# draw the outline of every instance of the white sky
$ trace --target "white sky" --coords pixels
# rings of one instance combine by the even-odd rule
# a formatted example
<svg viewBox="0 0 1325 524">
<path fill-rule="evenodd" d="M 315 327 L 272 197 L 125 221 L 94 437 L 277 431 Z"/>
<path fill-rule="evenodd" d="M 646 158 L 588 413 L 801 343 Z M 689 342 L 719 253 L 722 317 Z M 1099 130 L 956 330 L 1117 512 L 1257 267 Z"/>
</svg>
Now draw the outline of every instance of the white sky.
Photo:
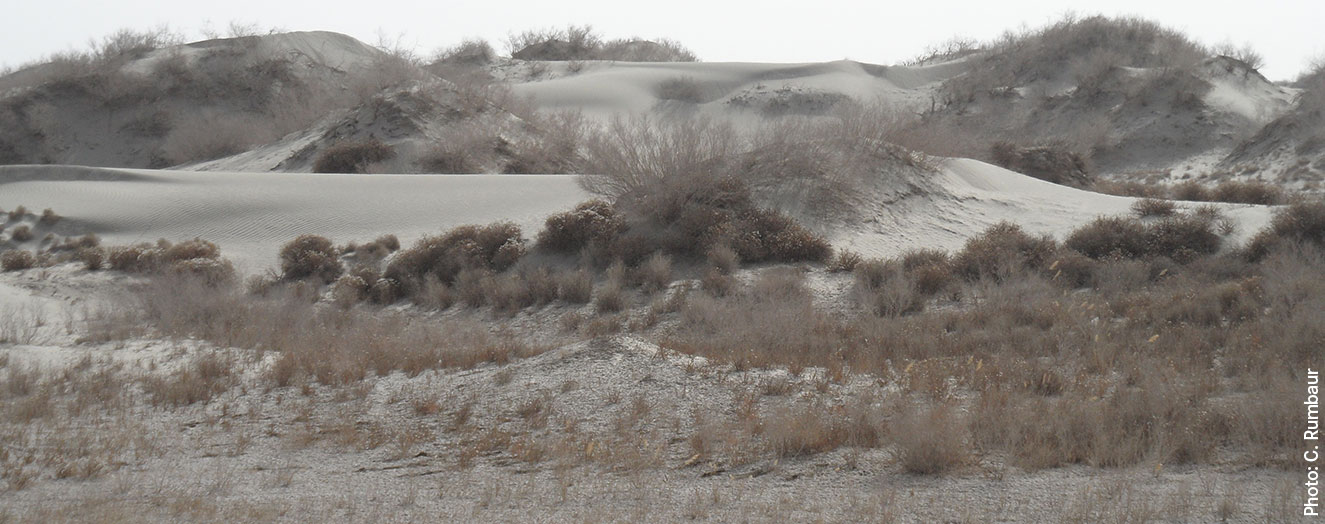
<svg viewBox="0 0 1325 524">
<path fill-rule="evenodd" d="M 503 54 L 506 35 L 519 30 L 589 24 L 603 37 L 668 37 L 683 43 L 706 61 L 804 62 L 848 59 L 889 65 L 919 54 L 928 46 L 959 35 L 987 41 L 1010 29 L 1042 26 L 1069 11 L 1079 14 L 1138 15 L 1179 30 L 1204 43 L 1250 43 L 1266 58 L 1262 72 L 1272 80 L 1294 79 L 1314 57 L 1325 55 L 1325 43 L 1320 22 L 1325 19 L 1325 4 L 1319 0 L 1202 1 L 1130 0 L 1082 2 L 1026 0 L 855 2 L 837 0 L 726 2 L 715 0 L 657 0 L 646 2 L 555 0 L 442 1 L 428 2 L 328 0 L 292 3 L 254 0 L 216 0 L 205 2 L 146 0 L 18 0 L 8 5 L 0 22 L 0 65 L 16 66 L 58 51 L 85 48 L 89 38 L 98 38 L 121 28 L 144 29 L 164 24 L 197 40 L 206 22 L 223 33 L 230 21 L 291 30 L 327 30 L 345 33 L 374 45 L 382 34 L 426 54 L 469 37 L 487 38 Z"/>
</svg>

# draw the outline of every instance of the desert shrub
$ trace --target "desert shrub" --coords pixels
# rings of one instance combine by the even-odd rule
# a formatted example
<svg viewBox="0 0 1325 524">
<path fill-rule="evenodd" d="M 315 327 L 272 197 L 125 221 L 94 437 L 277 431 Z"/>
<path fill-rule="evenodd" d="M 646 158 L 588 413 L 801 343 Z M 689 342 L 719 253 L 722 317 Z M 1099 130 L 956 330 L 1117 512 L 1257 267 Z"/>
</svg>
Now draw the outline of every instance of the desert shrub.
<svg viewBox="0 0 1325 524">
<path fill-rule="evenodd" d="M 1009 222 L 1001 222 L 991 226 L 981 234 L 968 240 L 961 251 L 953 257 L 953 267 L 957 274 L 969 280 L 988 278 L 999 280 L 1014 272 L 1024 269 L 1040 269 L 1049 264 L 1051 256 L 1056 250 L 1056 242 L 1050 237 L 1033 237 L 1026 233 L 1018 226 Z"/>
<path fill-rule="evenodd" d="M 220 286 L 231 282 L 235 276 L 233 265 L 227 260 L 219 258 L 188 258 L 173 261 L 167 266 L 170 272 L 177 275 L 186 274 L 205 285 L 212 286 Z"/>
<path fill-rule="evenodd" d="M 1212 199 L 1210 190 L 1203 185 L 1195 181 L 1186 181 L 1175 185 L 1169 190 L 1172 197 L 1179 200 L 1194 201 L 1211 201 Z"/>
<path fill-rule="evenodd" d="M 1054 258 L 1054 262 L 1046 269 L 1051 280 L 1072 289 L 1095 286 L 1096 282 L 1095 274 L 1098 264 L 1095 260 L 1082 254 L 1074 249 L 1061 249 Z"/>
<path fill-rule="evenodd" d="M 56 224 L 62 217 L 49 208 L 43 209 L 43 211 L 39 219 L 39 223 L 48 226 Z"/>
<path fill-rule="evenodd" d="M 101 269 L 105 261 L 106 255 L 103 249 L 96 247 L 83 247 L 76 250 L 76 258 L 85 265 L 84 266 L 87 270 L 94 271 Z"/>
<path fill-rule="evenodd" d="M 27 269 L 34 267 L 37 261 L 36 257 L 30 252 L 23 250 L 9 250 L 0 255 L 0 267 L 5 271 L 15 271 Z"/>
<path fill-rule="evenodd" d="M 706 253 L 706 259 L 710 268 L 716 270 L 719 274 L 729 275 L 738 269 L 741 261 L 738 253 L 728 245 L 724 244 L 719 244 L 710 248 Z"/>
<path fill-rule="evenodd" d="M 698 60 L 694 53 L 679 43 L 669 39 L 664 38 L 653 40 L 627 39 L 620 39 L 608 41 L 601 45 L 596 54 L 597 59 L 604 60 L 635 62 L 694 62 Z"/>
<path fill-rule="evenodd" d="M 964 436 L 964 426 L 951 409 L 945 406 L 924 409 L 914 409 L 900 415 L 889 427 L 889 435 L 896 445 L 901 464 L 907 472 L 919 474 L 941 474 L 963 465 L 971 459 Z"/>
<path fill-rule="evenodd" d="M 16 242 L 26 242 L 32 240 L 34 236 L 29 226 L 23 224 L 18 226 L 17 226 L 11 231 L 10 238 Z"/>
<path fill-rule="evenodd" d="M 673 279 L 671 258 L 661 253 L 655 253 L 642 263 L 636 270 L 636 279 L 645 293 L 652 293 L 666 289 Z"/>
<path fill-rule="evenodd" d="M 797 223 L 790 217 L 775 210 L 769 209 L 749 208 L 744 213 L 738 214 L 731 227 L 737 232 L 731 240 L 731 244 L 742 260 L 752 262 L 776 261 L 787 262 L 806 261 L 827 262 L 832 254 L 832 248 L 828 242 Z"/>
<path fill-rule="evenodd" d="M 1170 258 L 1181 263 L 1189 262 L 1197 257 L 1212 254 L 1218 251 L 1223 239 L 1215 232 L 1212 222 L 1195 217 L 1183 216 L 1166 218 L 1149 226 L 1146 233 L 1146 245 L 1145 252 L 1150 256 Z"/>
<path fill-rule="evenodd" d="M 333 302 L 343 308 L 347 308 L 362 301 L 366 298 L 370 284 L 360 277 L 350 274 L 346 274 L 338 278 L 331 288 L 331 294 Z"/>
<path fill-rule="evenodd" d="M 156 247 L 150 244 L 139 244 L 131 246 L 118 246 L 110 248 L 107 258 L 112 270 L 137 273 L 155 271 L 161 266 L 161 253 Z"/>
<path fill-rule="evenodd" d="M 714 266 L 708 270 L 701 279 L 700 283 L 703 290 L 716 297 L 722 297 L 730 295 L 737 288 L 738 282 L 734 276 L 729 273 L 724 272 Z"/>
<path fill-rule="evenodd" d="M 322 152 L 315 161 L 313 168 L 314 172 L 321 173 L 363 173 L 372 164 L 391 159 L 395 154 L 394 148 L 376 139 L 370 139 L 362 141 L 345 141 L 336 143 Z"/>
<path fill-rule="evenodd" d="M 1065 245 L 1090 258 L 1099 259 L 1108 257 L 1127 258 L 1139 257 L 1146 252 L 1145 238 L 1146 230 L 1144 225 L 1133 219 L 1121 217 L 1101 217 L 1076 229 L 1065 239 Z"/>
<path fill-rule="evenodd" d="M 863 257 L 858 253 L 844 249 L 839 249 L 828 266 L 828 269 L 833 272 L 852 272 L 863 261 Z"/>
<path fill-rule="evenodd" d="M 469 65 L 485 65 L 495 61 L 496 54 L 489 42 L 479 39 L 467 39 L 458 44 L 440 52 L 436 58 L 435 62 Z"/>
<path fill-rule="evenodd" d="M 558 297 L 565 302 L 573 304 L 584 304 L 590 302 L 592 297 L 593 283 L 592 277 L 587 270 L 581 269 L 577 270 L 560 272 L 555 277 Z"/>
<path fill-rule="evenodd" d="M 282 276 L 285 280 L 297 280 L 314 277 L 325 283 L 330 283 L 342 274 L 343 268 L 335 248 L 331 241 L 325 237 L 309 234 L 305 234 L 298 237 L 283 246 L 279 254 Z"/>
<path fill-rule="evenodd" d="M 1173 215 L 1176 210 L 1176 206 L 1172 201 L 1160 199 L 1148 198 L 1135 200 L 1131 207 L 1132 212 L 1139 217 L 1165 217 Z"/>
<path fill-rule="evenodd" d="M 608 279 L 604 284 L 600 286 L 594 296 L 593 302 L 596 311 L 600 314 L 605 314 L 618 312 L 626 307 L 627 297 L 626 291 L 622 282 L 617 279 Z"/>
<path fill-rule="evenodd" d="M 25 206 L 20 205 L 15 208 L 7 213 L 8 220 L 12 222 L 13 221 L 21 220 L 27 213 Z"/>
<path fill-rule="evenodd" d="M 684 76 L 666 80 L 660 84 L 657 89 L 657 97 L 663 100 L 669 100 L 688 103 L 698 103 L 703 102 L 703 92 L 701 86 L 694 78 Z"/>
<path fill-rule="evenodd" d="M 498 272 L 507 269 L 524 255 L 524 240 L 520 227 L 508 222 L 498 222 L 486 226 L 466 225 L 457 227 L 441 235 L 426 236 L 407 249 L 400 251 L 388 264 L 384 275 L 401 283 L 408 293 L 412 293 L 420 287 L 424 281 L 430 278 L 449 285 L 456 281 L 458 275 L 465 269 L 478 269 Z"/>
<path fill-rule="evenodd" d="M 399 239 L 393 234 L 385 234 L 375 239 L 374 243 L 384 247 L 388 252 L 394 252 L 400 249 L 401 245 Z"/>
<path fill-rule="evenodd" d="M 931 296 L 939 293 L 950 286 L 955 279 L 952 259 L 946 251 L 931 249 L 920 249 L 906 252 L 901 259 L 901 266 L 906 275 L 911 278 L 914 284 L 915 291 L 925 296 Z"/>
<path fill-rule="evenodd" d="M 537 248 L 555 252 L 574 253 L 586 248 L 602 252 L 624 228 L 624 222 L 612 204 L 602 200 L 590 200 L 577 205 L 574 210 L 552 215 L 546 219 L 544 229 L 540 231 L 537 237 Z"/>
<path fill-rule="evenodd" d="M 894 317 L 921 311 L 924 306 L 924 294 L 919 292 L 913 278 L 908 275 L 898 261 L 872 260 L 858 264 L 855 273 L 855 291 L 858 302 L 878 316 Z"/>
<path fill-rule="evenodd" d="M 161 255 L 162 261 L 169 263 L 197 259 L 217 259 L 220 255 L 220 249 L 216 244 L 196 237 L 195 239 L 167 246 L 163 251 Z"/>
<path fill-rule="evenodd" d="M 1275 249 L 1285 244 L 1312 244 L 1316 246 L 1325 246 L 1325 201 L 1318 200 L 1294 203 L 1276 212 L 1269 226 L 1254 236 L 1246 248 L 1248 255 L 1253 261 L 1262 259 Z"/>
<path fill-rule="evenodd" d="M 1215 187 L 1209 196 L 1211 200 L 1221 202 L 1254 204 L 1263 205 L 1273 205 L 1282 203 L 1285 199 L 1283 190 L 1277 186 L 1262 182 L 1250 182 L 1226 181 Z"/>
<path fill-rule="evenodd" d="M 1065 144 L 1059 143 L 1030 147 L 1020 147 L 1012 143 L 999 141 L 991 146 L 990 156 L 994 163 L 1011 170 L 1054 183 L 1076 187 L 1086 187 L 1090 185 L 1090 167 L 1085 157 L 1069 149 Z"/>
</svg>

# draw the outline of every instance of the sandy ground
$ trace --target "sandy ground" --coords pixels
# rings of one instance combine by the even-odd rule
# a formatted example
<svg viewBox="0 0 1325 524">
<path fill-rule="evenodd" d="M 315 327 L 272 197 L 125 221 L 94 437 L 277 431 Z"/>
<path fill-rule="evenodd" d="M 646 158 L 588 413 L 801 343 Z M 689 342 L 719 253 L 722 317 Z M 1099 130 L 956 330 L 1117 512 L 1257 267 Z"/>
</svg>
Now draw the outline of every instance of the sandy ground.
<svg viewBox="0 0 1325 524">
<path fill-rule="evenodd" d="M 1109 469 L 1075 466 L 1026 473 L 991 456 L 942 476 L 912 475 L 901 470 L 893 450 L 843 448 L 828 453 L 735 465 L 691 460 L 684 440 L 666 438 L 691 429 L 690 414 L 775 376 L 790 380 L 789 392 L 762 400 L 771 404 L 812 395 L 813 369 L 794 379 L 781 370 L 736 371 L 684 356 L 658 354 L 655 345 L 631 334 L 570 343 L 529 359 L 459 371 L 430 371 L 410 378 L 398 372 L 346 388 L 265 386 L 258 373 L 267 361 L 259 355 L 182 341 L 143 339 L 111 344 L 74 344 L 72 335 L 55 326 L 35 345 L 0 345 L 8 367 L 37 365 L 55 371 L 89 356 L 95 362 L 123 362 L 136 377 L 160 374 L 198 354 L 229 354 L 249 370 L 242 382 L 210 403 L 173 408 L 136 404 L 119 413 L 79 417 L 77 427 L 39 426 L 53 435 L 97 435 L 84 446 L 122 437 L 135 443 L 107 473 L 91 480 L 40 478 L 19 491 L 0 491 L 0 520 L 21 522 L 82 521 L 264 521 L 409 522 L 413 521 L 630 522 L 650 521 L 829 522 L 1241 522 L 1292 521 L 1297 474 L 1234 464 Z M 576 438 L 538 462 L 526 461 L 507 451 L 491 451 L 464 460 L 455 454 L 457 443 L 517 420 L 516 407 L 539 395 L 549 399 L 552 426 L 576 421 Z M 39 303 L 57 310 L 112 297 L 133 280 L 66 266 L 0 274 L 0 297 L 9 303 Z M 360 442 L 338 443 L 346 428 L 388 431 L 386 439 L 369 449 Z M 882 387 L 875 377 L 862 376 L 821 393 L 833 397 Z M 474 399 L 472 422 L 462 429 L 450 422 L 461 398 Z M 592 452 L 636 437 L 641 441 L 633 454 L 605 457 Z M 524 311 L 508 324 L 534 323 L 558 311 Z M 624 431 L 614 429 L 643 397 L 650 408 L 634 413 L 635 425 Z M 429 398 L 442 401 L 437 414 L 420 414 L 412 406 Z M 402 436 L 418 430 L 433 437 L 407 443 Z"/>
</svg>

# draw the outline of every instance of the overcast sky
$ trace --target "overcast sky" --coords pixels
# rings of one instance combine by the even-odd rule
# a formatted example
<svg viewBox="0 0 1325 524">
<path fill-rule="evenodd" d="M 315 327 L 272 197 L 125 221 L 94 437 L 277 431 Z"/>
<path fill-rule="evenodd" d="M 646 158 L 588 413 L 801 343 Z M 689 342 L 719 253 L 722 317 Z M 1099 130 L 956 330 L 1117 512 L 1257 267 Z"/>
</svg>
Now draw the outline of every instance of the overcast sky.
<svg viewBox="0 0 1325 524">
<path fill-rule="evenodd" d="M 987 41 L 1008 30 L 1041 26 L 1067 13 L 1143 16 L 1184 32 L 1203 43 L 1250 43 L 1266 58 L 1262 72 L 1272 80 L 1294 79 L 1314 57 L 1325 55 L 1325 37 L 1320 36 L 1325 13 L 1321 0 L 1287 0 L 1178 2 L 1163 0 L 1127 0 L 1084 2 L 1025 0 L 850 2 L 834 0 L 731 2 L 712 0 L 656 0 L 623 7 L 626 2 L 522 0 L 475 2 L 425 2 L 324 0 L 289 4 L 268 0 L 216 0 L 208 2 L 142 0 L 92 1 L 52 0 L 20 0 L 9 4 L 0 23 L 0 65 L 16 66 L 62 50 L 86 48 L 88 40 L 124 28 L 144 29 L 163 24 L 196 40 L 208 24 L 222 33 L 231 21 L 290 30 L 327 30 L 345 33 L 375 45 L 381 34 L 426 53 L 472 36 L 487 39 L 502 53 L 507 34 L 526 29 L 589 24 L 606 39 L 631 36 L 673 38 L 694 51 L 705 61 L 805 62 L 844 59 L 889 65 L 919 54 L 928 46 L 959 35 Z"/>
</svg>

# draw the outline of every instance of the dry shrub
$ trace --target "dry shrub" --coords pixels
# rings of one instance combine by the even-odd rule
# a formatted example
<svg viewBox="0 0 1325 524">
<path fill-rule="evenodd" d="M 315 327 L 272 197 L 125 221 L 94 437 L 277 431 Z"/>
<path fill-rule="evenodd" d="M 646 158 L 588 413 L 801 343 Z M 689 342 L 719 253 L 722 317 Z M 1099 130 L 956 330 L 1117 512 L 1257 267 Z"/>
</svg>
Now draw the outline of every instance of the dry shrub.
<svg viewBox="0 0 1325 524">
<path fill-rule="evenodd" d="M 571 304 L 586 304 L 592 299 L 593 281 L 589 271 L 582 269 L 577 270 L 560 272 L 554 276 L 557 287 L 557 294 L 560 299 Z"/>
<path fill-rule="evenodd" d="M 703 102 L 704 98 L 702 89 L 700 85 L 694 78 L 684 76 L 667 80 L 658 85 L 657 91 L 657 95 L 659 99 L 695 104 Z"/>
<path fill-rule="evenodd" d="M 1173 215 L 1176 210 L 1176 206 L 1172 201 L 1152 198 L 1146 198 L 1135 201 L 1131 207 L 1132 212 L 1139 217 L 1167 217 Z"/>
<path fill-rule="evenodd" d="M 641 289 L 646 293 L 653 293 L 667 289 L 673 278 L 671 258 L 660 253 L 654 253 L 636 269 L 636 279 L 640 284 Z"/>
<path fill-rule="evenodd" d="M 739 267 L 741 262 L 740 257 L 735 250 L 725 244 L 720 244 L 712 247 L 707 251 L 706 256 L 709 267 L 714 270 L 723 275 L 729 275 L 736 271 Z"/>
<path fill-rule="evenodd" d="M 15 227 L 11 232 L 10 239 L 16 242 L 26 242 L 32 240 L 34 236 L 29 226 L 25 224 L 22 224 Z"/>
<path fill-rule="evenodd" d="M 49 208 L 43 209 L 43 211 L 38 221 L 41 224 L 49 226 L 56 224 L 62 217 Z"/>
<path fill-rule="evenodd" d="M 988 278 L 1000 280 L 1024 269 L 1038 270 L 1048 265 L 1053 254 L 1056 250 L 1056 242 L 1050 237 L 1035 238 L 1024 232 L 1018 225 L 1007 222 L 1001 222 L 988 228 L 981 234 L 968 240 L 963 249 L 953 257 L 953 268 L 956 273 L 969 280 Z"/>
<path fill-rule="evenodd" d="M 902 265 L 894 261 L 872 260 L 857 265 L 855 274 L 856 280 L 855 291 L 858 300 L 875 314 L 880 316 L 893 317 L 920 311 L 924 308 L 924 295 L 918 290 L 915 282 L 903 269 Z"/>
<path fill-rule="evenodd" d="M 1218 251 L 1222 243 L 1222 239 L 1214 230 L 1214 226 L 1210 221 L 1195 217 L 1182 216 L 1184 217 L 1169 217 L 1150 225 L 1146 235 L 1146 253 L 1152 256 L 1163 256 L 1182 263 L 1189 262 L 1199 257 L 1212 254 Z"/>
<path fill-rule="evenodd" d="M 9 250 L 0 255 L 0 267 L 5 271 L 15 271 L 29 269 L 35 266 L 37 261 L 36 257 L 30 252 L 22 250 Z"/>
<path fill-rule="evenodd" d="M 612 241 L 624 228 L 623 220 L 612 204 L 602 200 L 591 200 L 579 204 L 571 211 L 551 215 L 546 219 L 544 229 L 540 231 L 537 237 L 538 248 L 555 252 L 574 253 L 586 248 L 598 252 L 603 252 Z"/>
<path fill-rule="evenodd" d="M 105 251 L 98 247 L 84 247 L 77 250 L 75 256 L 79 261 L 83 263 L 85 268 L 90 271 L 100 270 L 105 262 L 106 256 Z"/>
<path fill-rule="evenodd" d="M 599 287 L 593 301 L 595 309 L 599 314 L 603 314 L 619 312 L 626 307 L 626 303 L 628 299 L 626 291 L 623 284 L 620 279 L 610 279 Z"/>
<path fill-rule="evenodd" d="M 1325 246 L 1325 201 L 1318 201 L 1295 202 L 1284 209 L 1277 211 L 1269 227 L 1255 235 L 1246 248 L 1248 255 L 1253 261 L 1263 259 L 1274 250 L 1294 244 Z"/>
<path fill-rule="evenodd" d="M 132 246 L 123 246 L 111 247 L 107 256 L 111 269 L 118 271 L 139 273 L 144 272 L 154 271 L 160 267 L 160 251 L 153 245 L 144 243 Z"/>
<path fill-rule="evenodd" d="M 319 173 L 364 173 L 370 165 L 388 160 L 395 156 L 394 148 L 376 139 L 370 139 L 362 141 L 349 141 L 339 142 L 323 151 L 314 162 L 313 171 Z"/>
<path fill-rule="evenodd" d="M 488 42 L 480 39 L 467 39 L 438 53 L 435 62 L 476 66 L 486 65 L 494 61 L 496 57 L 496 53 Z"/>
<path fill-rule="evenodd" d="M 1186 181 L 1175 185 L 1170 189 L 1170 193 L 1174 199 L 1189 201 L 1212 201 L 1211 192 L 1205 186 L 1195 181 Z"/>
<path fill-rule="evenodd" d="M 1143 255 L 1146 251 L 1145 239 L 1146 227 L 1138 221 L 1122 217 L 1100 217 L 1089 223 L 1078 228 L 1071 233 L 1064 242 L 1066 246 L 1094 259 L 1110 258 L 1135 258 Z"/>
<path fill-rule="evenodd" d="M 1254 204 L 1263 205 L 1273 205 L 1282 203 L 1285 199 L 1284 190 L 1276 185 L 1262 182 L 1250 182 L 1226 181 L 1215 187 L 1210 195 L 1210 200 L 1221 202 Z"/>
<path fill-rule="evenodd" d="M 407 249 L 400 251 L 387 266 L 384 275 L 401 283 L 410 295 L 415 293 L 426 280 L 433 279 L 448 285 L 456 282 L 457 277 L 463 270 L 470 269 L 499 272 L 509 268 L 525 254 L 524 239 L 519 227 L 510 222 L 499 222 L 485 226 L 469 225 L 459 226 L 441 235 L 426 236 Z"/>
<path fill-rule="evenodd" d="M 994 163 L 1010 170 L 1057 184 L 1079 187 L 1087 187 L 1091 185 L 1089 164 L 1084 156 L 1068 149 L 1067 145 L 1060 143 L 1031 147 L 1020 147 L 1009 142 L 999 141 L 991 146 L 991 157 Z"/>
<path fill-rule="evenodd" d="M 780 458 L 785 458 L 809 455 L 833 450 L 848 443 L 853 436 L 846 418 L 822 405 L 798 405 L 779 410 L 765 421 L 763 436 L 774 454 Z"/>
<path fill-rule="evenodd" d="M 331 296 L 334 303 L 344 308 L 348 308 L 362 301 L 366 298 L 370 284 L 360 277 L 352 274 L 343 275 L 331 286 Z"/>
<path fill-rule="evenodd" d="M 860 254 L 846 249 L 838 249 L 836 254 L 828 265 L 828 269 L 833 272 L 853 272 L 858 265 L 864 260 Z"/>
<path fill-rule="evenodd" d="M 950 406 L 940 405 L 926 408 L 914 408 L 901 414 L 888 425 L 889 436 L 896 447 L 896 452 L 903 467 L 907 472 L 919 474 L 941 474 L 968 463 L 971 458 L 968 445 L 965 438 L 965 426 Z"/>
<path fill-rule="evenodd" d="M 207 402 L 236 383 L 237 378 L 234 374 L 235 362 L 214 353 L 209 353 L 194 357 L 191 361 L 174 372 L 163 376 L 152 376 L 143 380 L 142 385 L 145 392 L 152 397 L 154 404 L 165 404 L 178 407 L 200 402 Z"/>
<path fill-rule="evenodd" d="M 344 271 L 333 243 L 325 237 L 311 234 L 299 236 L 283 246 L 279 254 L 282 276 L 286 280 L 298 280 L 315 277 L 324 283 L 333 282 Z"/>
</svg>

